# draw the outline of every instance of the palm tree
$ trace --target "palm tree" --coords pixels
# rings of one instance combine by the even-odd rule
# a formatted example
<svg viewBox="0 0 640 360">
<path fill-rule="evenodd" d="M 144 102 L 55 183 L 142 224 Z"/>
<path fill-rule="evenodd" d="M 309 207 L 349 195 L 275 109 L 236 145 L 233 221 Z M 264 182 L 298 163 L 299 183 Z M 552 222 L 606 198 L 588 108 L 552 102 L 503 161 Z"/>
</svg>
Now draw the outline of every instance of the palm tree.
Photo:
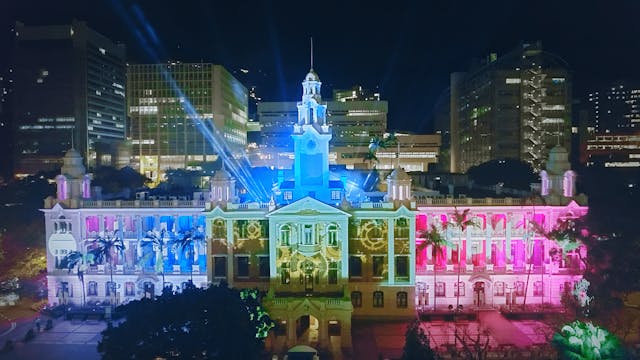
<svg viewBox="0 0 640 360">
<path fill-rule="evenodd" d="M 78 278 L 81 282 L 82 286 L 82 290 L 83 300 L 82 306 L 85 306 L 86 302 L 86 297 L 84 277 L 84 271 L 86 270 L 86 266 L 89 261 L 90 256 L 79 251 L 71 251 L 61 259 L 60 263 L 58 264 L 57 268 L 62 269 L 68 269 L 69 274 L 73 269 L 77 269 L 77 274 Z"/>
<path fill-rule="evenodd" d="M 433 273 L 434 277 L 433 288 L 434 299 L 433 306 L 435 312 L 436 310 L 436 288 L 437 280 L 436 276 L 437 272 L 437 256 L 442 253 L 443 248 L 446 246 L 451 246 L 451 243 L 444 237 L 442 235 L 436 226 L 432 224 L 431 226 L 431 230 L 423 230 L 420 235 L 426 240 L 419 245 L 416 250 L 421 251 L 431 244 L 432 248 L 432 256 L 434 265 L 434 269 Z"/>
<path fill-rule="evenodd" d="M 167 230 L 163 229 L 159 232 L 155 231 L 148 231 L 144 238 L 146 240 L 141 242 L 141 246 L 151 246 L 155 249 L 153 252 L 155 256 L 155 272 L 161 274 L 162 278 L 162 287 L 164 290 L 165 283 L 164 260 L 163 254 L 166 245 L 164 240 Z M 147 260 L 147 258 L 144 258 L 143 261 Z"/>
<path fill-rule="evenodd" d="M 456 285 L 457 289 L 456 300 L 456 312 L 459 307 L 459 300 L 460 292 L 459 288 L 460 280 L 460 272 L 461 268 L 460 259 L 461 242 L 462 234 L 468 226 L 476 226 L 475 222 L 471 219 L 467 219 L 470 209 L 466 209 L 460 212 L 455 208 L 451 218 L 447 222 L 446 227 L 450 226 L 454 226 L 459 230 L 458 234 L 457 253 L 458 266 L 457 273 L 457 281 Z"/>
<path fill-rule="evenodd" d="M 113 281 L 113 260 L 116 259 L 118 255 L 122 255 L 125 249 L 124 243 L 118 235 L 119 230 L 115 230 L 114 232 L 100 233 L 98 237 L 93 242 L 94 248 L 89 251 L 89 252 L 94 258 L 96 262 L 101 264 L 108 263 L 110 271 L 110 290 L 111 298 L 113 299 L 115 292 L 115 285 Z M 111 306 L 113 306 L 114 301 L 111 301 Z"/>
<path fill-rule="evenodd" d="M 181 252 L 188 259 L 186 260 L 190 260 L 194 253 L 189 253 L 194 249 L 197 251 L 197 247 L 204 241 L 204 235 L 202 231 L 198 228 L 193 228 L 186 231 L 181 239 L 177 239 L 176 243 Z M 190 271 L 190 278 L 191 284 L 193 281 L 193 266 L 191 265 L 189 269 Z M 197 256 L 197 252 L 195 253 Z"/>
<path fill-rule="evenodd" d="M 368 151 L 365 155 L 363 159 L 365 162 L 374 163 L 372 162 L 378 163 L 379 161 L 376 154 L 379 149 L 385 149 L 397 143 L 397 138 L 395 134 L 391 134 L 384 136 L 376 136 L 371 139 L 368 147 Z M 374 166 L 375 169 L 375 163 Z"/>
<path fill-rule="evenodd" d="M 549 240 L 554 241 L 562 251 L 562 256 L 565 257 L 567 252 L 572 251 L 579 248 L 582 243 L 581 234 L 575 229 L 577 228 L 576 224 L 577 220 L 573 219 L 558 219 L 556 226 L 551 230 L 547 232 L 542 225 L 534 221 L 530 223 L 533 229 L 534 234 L 538 234 Z M 523 302 L 523 309 L 526 304 L 527 294 L 527 290 L 531 269 L 530 267 L 527 278 L 527 285 L 525 288 L 525 296 Z M 581 259 L 584 263 L 585 261 L 581 256 Z M 553 253 L 550 249 L 550 256 Z M 533 250 L 531 255 L 533 257 Z"/>
</svg>

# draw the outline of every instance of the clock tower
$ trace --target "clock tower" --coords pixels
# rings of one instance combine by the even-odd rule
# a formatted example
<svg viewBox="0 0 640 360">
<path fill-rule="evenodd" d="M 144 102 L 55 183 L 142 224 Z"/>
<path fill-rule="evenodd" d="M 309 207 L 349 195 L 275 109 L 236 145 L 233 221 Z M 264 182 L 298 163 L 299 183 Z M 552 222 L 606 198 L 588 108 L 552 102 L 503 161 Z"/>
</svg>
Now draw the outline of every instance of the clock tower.
<svg viewBox="0 0 640 360">
<path fill-rule="evenodd" d="M 296 198 L 309 196 L 323 200 L 328 197 L 329 181 L 329 162 L 328 158 L 329 142 L 332 137 L 331 127 L 327 123 L 327 105 L 321 103 L 321 81 L 312 66 L 302 83 L 303 90 L 302 99 L 298 104 L 298 119 L 294 127 L 292 136 L 294 143 L 294 156 L 295 188 Z"/>
</svg>

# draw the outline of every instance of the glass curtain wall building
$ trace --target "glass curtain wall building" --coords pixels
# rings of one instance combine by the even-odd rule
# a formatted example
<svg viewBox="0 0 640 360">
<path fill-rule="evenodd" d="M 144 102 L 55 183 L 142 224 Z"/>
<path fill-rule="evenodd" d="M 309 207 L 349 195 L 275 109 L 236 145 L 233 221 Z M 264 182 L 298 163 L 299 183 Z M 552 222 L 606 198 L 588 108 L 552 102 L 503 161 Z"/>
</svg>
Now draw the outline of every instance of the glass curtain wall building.
<svg viewBox="0 0 640 360">
<path fill-rule="evenodd" d="M 216 161 L 219 151 L 226 151 L 238 157 L 246 144 L 246 129 L 248 118 L 248 90 L 222 66 L 206 63 L 186 63 L 172 62 L 165 64 L 137 64 L 128 66 L 128 88 L 127 92 L 130 136 L 132 145 L 132 162 L 135 168 L 156 183 L 162 180 L 162 175 L 167 168 L 197 168 L 205 162 Z M 198 128 L 200 126 L 208 127 L 219 145 L 215 149 Z"/>
</svg>

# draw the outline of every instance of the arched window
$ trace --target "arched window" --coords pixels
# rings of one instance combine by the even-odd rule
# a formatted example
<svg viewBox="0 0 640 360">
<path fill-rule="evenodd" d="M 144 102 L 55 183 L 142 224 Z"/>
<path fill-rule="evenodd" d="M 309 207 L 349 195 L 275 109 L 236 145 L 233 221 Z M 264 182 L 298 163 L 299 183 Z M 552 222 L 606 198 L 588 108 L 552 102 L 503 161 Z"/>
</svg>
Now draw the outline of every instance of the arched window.
<svg viewBox="0 0 640 360">
<path fill-rule="evenodd" d="M 499 281 L 494 283 L 494 295 L 497 296 L 505 296 L 504 283 L 504 282 Z"/>
<path fill-rule="evenodd" d="M 287 224 L 280 226 L 280 231 L 279 238 L 281 247 L 282 246 L 288 246 L 290 245 L 291 235 L 291 226 Z"/>
</svg>

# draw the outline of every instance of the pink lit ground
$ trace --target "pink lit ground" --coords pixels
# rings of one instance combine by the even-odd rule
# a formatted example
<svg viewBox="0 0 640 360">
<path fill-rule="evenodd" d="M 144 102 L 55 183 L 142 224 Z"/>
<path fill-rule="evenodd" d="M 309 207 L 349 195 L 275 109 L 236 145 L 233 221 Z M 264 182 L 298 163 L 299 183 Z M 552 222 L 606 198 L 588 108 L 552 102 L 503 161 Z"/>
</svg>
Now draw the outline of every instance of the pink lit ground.
<svg viewBox="0 0 640 360">
<path fill-rule="evenodd" d="M 539 347 L 547 343 L 545 335 L 551 333 L 549 326 L 540 321 L 514 321 L 505 319 L 496 311 L 484 311 L 479 314 L 478 321 L 461 321 L 456 323 L 439 321 L 421 323 L 423 328 L 430 338 L 432 347 L 442 354 L 446 353 L 448 348 L 455 345 L 455 329 L 458 328 L 459 333 L 465 332 L 475 339 L 480 329 L 489 329 L 489 345 L 494 353 L 506 353 L 513 351 Z M 358 321 L 354 320 L 352 325 L 354 350 L 352 359 L 393 359 L 401 357 L 407 322 L 388 322 Z M 481 335 L 481 339 L 486 339 L 486 335 Z"/>
</svg>

